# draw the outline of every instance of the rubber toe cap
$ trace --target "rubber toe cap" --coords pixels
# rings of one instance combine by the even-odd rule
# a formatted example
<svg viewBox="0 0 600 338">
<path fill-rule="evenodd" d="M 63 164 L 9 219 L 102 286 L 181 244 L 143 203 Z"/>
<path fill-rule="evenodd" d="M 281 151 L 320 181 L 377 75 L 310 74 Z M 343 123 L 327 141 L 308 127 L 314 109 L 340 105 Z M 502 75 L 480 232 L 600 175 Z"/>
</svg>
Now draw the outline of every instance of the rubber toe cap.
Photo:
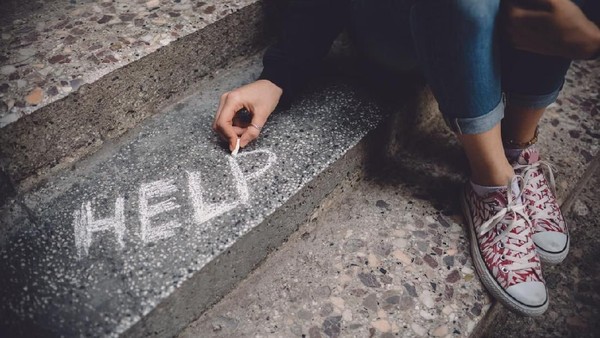
<svg viewBox="0 0 600 338">
<path fill-rule="evenodd" d="M 534 281 L 520 283 L 506 288 L 507 293 L 511 295 L 515 299 L 521 303 L 528 306 L 534 307 L 538 306 L 542 306 L 547 300 L 547 292 L 544 282 Z"/>
<path fill-rule="evenodd" d="M 533 235 L 533 240 L 536 245 L 541 249 L 547 252 L 554 253 L 559 253 L 565 250 L 567 246 L 568 238 L 566 234 L 558 232 L 552 232 L 548 231 L 539 233 Z"/>
</svg>

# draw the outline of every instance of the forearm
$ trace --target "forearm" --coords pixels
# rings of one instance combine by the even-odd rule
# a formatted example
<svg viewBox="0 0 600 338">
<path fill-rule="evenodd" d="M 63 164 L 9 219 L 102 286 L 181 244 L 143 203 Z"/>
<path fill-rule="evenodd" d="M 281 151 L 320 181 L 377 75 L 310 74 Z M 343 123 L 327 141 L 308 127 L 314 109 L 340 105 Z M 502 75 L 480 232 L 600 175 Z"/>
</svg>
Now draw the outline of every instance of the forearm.
<svg viewBox="0 0 600 338">
<path fill-rule="evenodd" d="M 598 17 L 598 0 L 590 0 L 581 8 L 570 0 L 537 0 L 530 3 L 517 0 L 505 0 L 506 16 L 504 29 L 508 40 L 515 48 L 541 54 L 558 56 L 570 59 L 588 59 L 596 57 L 600 48 L 600 29 L 591 18 Z"/>
</svg>

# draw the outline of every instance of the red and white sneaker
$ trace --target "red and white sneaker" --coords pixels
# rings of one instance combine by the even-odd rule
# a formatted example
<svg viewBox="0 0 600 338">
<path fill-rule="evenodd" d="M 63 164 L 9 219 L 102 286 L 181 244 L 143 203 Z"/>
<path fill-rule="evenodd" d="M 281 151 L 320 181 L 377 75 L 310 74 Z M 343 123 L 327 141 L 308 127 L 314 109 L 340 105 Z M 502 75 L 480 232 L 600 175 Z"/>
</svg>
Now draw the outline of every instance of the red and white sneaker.
<svg viewBox="0 0 600 338">
<path fill-rule="evenodd" d="M 551 165 L 544 161 L 540 160 L 539 151 L 533 145 L 522 151 L 516 160 L 512 164 L 516 174 L 523 176 L 525 183 L 523 194 L 523 201 L 533 226 L 533 240 L 537 248 L 542 262 L 552 264 L 557 264 L 563 261 L 568 254 L 570 242 L 567 226 L 556 199 L 554 178 Z M 544 174 L 544 166 L 547 170 L 549 183 Z"/>
<path fill-rule="evenodd" d="M 520 194 L 515 195 L 510 187 L 501 188 L 481 197 L 474 191 L 469 181 L 462 193 L 461 203 L 471 234 L 471 251 L 474 264 L 483 284 L 494 297 L 508 308 L 526 316 L 535 316 L 543 314 L 548 309 L 548 296 L 541 269 L 541 264 L 532 238 L 531 225 L 523 203 Z M 519 176 L 515 176 L 510 184 L 522 185 L 523 179 Z"/>
</svg>

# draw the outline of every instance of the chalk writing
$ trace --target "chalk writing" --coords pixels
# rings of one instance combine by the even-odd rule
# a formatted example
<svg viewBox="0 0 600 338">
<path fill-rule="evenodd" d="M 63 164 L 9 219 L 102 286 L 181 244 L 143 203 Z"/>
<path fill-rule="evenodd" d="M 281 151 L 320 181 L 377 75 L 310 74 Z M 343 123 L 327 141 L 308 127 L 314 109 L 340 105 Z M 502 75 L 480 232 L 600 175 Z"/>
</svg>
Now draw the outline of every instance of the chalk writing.
<svg viewBox="0 0 600 338">
<path fill-rule="evenodd" d="M 236 189 L 237 195 L 234 200 L 217 203 L 208 203 L 205 198 L 202 183 L 201 172 L 191 171 L 186 172 L 189 201 L 193 210 L 192 221 L 198 226 L 241 205 L 246 207 L 249 203 L 251 194 L 249 189 L 248 182 L 258 178 L 267 172 L 276 161 L 278 156 L 266 148 L 253 151 L 249 151 L 232 156 L 226 156 Z M 170 214 L 168 216 L 171 220 L 161 223 L 158 216 L 182 208 L 177 202 L 175 195 L 179 190 L 175 183 L 175 179 L 163 179 L 157 181 L 142 183 L 138 192 L 138 215 L 140 223 L 139 238 L 145 243 L 151 243 L 174 236 L 176 229 L 182 227 L 181 220 L 176 220 L 174 215 Z M 76 250 L 80 259 L 87 256 L 95 235 L 100 233 L 104 234 L 111 233 L 115 236 L 117 244 L 121 250 L 124 246 L 124 237 L 127 229 L 125 220 L 124 201 L 123 197 L 118 196 L 115 201 L 114 216 L 98 220 L 94 218 L 95 211 L 90 201 L 83 202 L 80 208 L 73 212 L 73 224 Z M 244 173 L 238 162 L 245 157 L 257 154 L 266 155 L 266 164 L 251 172 Z"/>
<path fill-rule="evenodd" d="M 201 180 L 199 172 L 188 172 L 189 192 L 192 205 L 194 209 L 194 220 L 197 224 L 201 224 L 234 208 L 238 205 L 237 204 L 225 202 L 221 203 L 208 204 L 204 201 L 202 188 L 201 187 Z"/>
<path fill-rule="evenodd" d="M 154 182 L 142 184 L 139 190 L 139 217 L 141 226 L 140 230 L 142 240 L 147 243 L 173 236 L 174 234 L 173 230 L 181 226 L 179 222 L 172 220 L 164 224 L 151 226 L 151 218 L 163 213 L 180 208 L 180 206 L 174 202 L 175 198 L 173 197 L 149 206 L 148 201 L 151 199 L 168 196 L 178 191 L 177 187 L 174 184 L 174 180 L 160 180 Z"/>
<path fill-rule="evenodd" d="M 123 238 L 126 230 L 124 208 L 124 198 L 117 197 L 115 203 L 114 217 L 97 220 L 94 217 L 94 210 L 89 202 L 82 203 L 81 208 L 74 212 L 74 219 L 73 223 L 74 227 L 75 241 L 77 253 L 80 258 L 87 255 L 92 242 L 92 234 L 104 231 L 111 231 L 115 234 L 116 241 L 121 248 L 124 246 Z"/>
</svg>

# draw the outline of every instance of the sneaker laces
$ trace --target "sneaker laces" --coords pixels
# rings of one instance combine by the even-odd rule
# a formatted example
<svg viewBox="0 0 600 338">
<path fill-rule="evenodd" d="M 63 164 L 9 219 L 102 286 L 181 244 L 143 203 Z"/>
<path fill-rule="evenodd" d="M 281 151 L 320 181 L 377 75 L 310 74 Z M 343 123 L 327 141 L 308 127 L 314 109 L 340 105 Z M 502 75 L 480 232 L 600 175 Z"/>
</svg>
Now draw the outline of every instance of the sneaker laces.
<svg viewBox="0 0 600 338">
<path fill-rule="evenodd" d="M 546 203 L 550 202 L 550 196 L 546 194 L 543 194 L 544 186 L 539 184 L 545 178 L 543 170 L 544 166 L 548 175 L 550 188 L 553 194 L 556 195 L 555 180 L 553 172 L 555 169 L 553 165 L 546 161 L 540 160 L 535 163 L 527 165 L 514 165 L 515 170 L 522 170 L 525 183 L 535 196 L 542 196 L 541 198 L 531 199 L 533 203 L 533 208 L 531 208 L 532 214 L 531 216 L 532 220 L 543 219 L 550 219 L 555 217 L 553 209 L 544 207 Z M 538 175 L 534 175 L 539 171 L 540 171 Z"/>
<path fill-rule="evenodd" d="M 531 224 L 525 211 L 525 206 L 521 201 L 521 197 L 525 180 L 521 176 L 515 175 L 508 186 L 507 193 L 507 205 L 498 209 L 496 213 L 488 220 L 481 225 L 478 232 L 480 237 L 495 229 L 496 235 L 492 243 L 508 250 L 502 255 L 501 260 L 505 260 L 512 263 L 504 265 L 502 269 L 504 272 L 511 271 L 523 270 L 536 267 L 538 263 L 529 261 L 536 255 L 535 250 L 529 251 L 527 246 L 531 229 Z M 511 189 L 514 179 L 518 181 L 520 190 L 519 194 L 515 196 Z M 513 232 L 514 229 L 521 230 Z M 508 239 L 512 239 L 509 243 Z"/>
</svg>

